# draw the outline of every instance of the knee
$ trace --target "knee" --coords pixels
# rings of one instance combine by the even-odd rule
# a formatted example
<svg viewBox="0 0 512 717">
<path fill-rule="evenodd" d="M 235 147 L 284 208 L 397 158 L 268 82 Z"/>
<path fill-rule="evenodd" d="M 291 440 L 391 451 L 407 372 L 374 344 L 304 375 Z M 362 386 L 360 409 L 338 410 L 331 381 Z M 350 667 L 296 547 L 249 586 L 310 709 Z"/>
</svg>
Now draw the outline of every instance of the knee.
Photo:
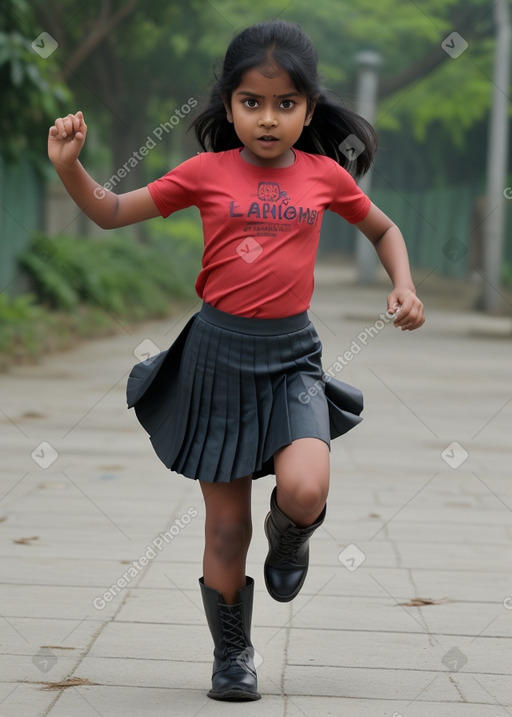
<svg viewBox="0 0 512 717">
<path fill-rule="evenodd" d="M 229 564 L 238 559 L 246 554 L 249 546 L 252 535 L 252 525 L 250 520 L 236 520 L 230 518 L 216 521 L 214 525 L 210 525 L 207 531 L 207 540 L 209 544 L 209 548 L 214 552 L 218 560 L 223 563 Z"/>
<path fill-rule="evenodd" d="M 295 518 L 295 522 L 299 522 L 306 525 L 315 521 L 325 507 L 328 493 L 328 480 L 312 480 L 310 476 L 307 480 L 298 480 L 294 481 L 293 490 L 280 490 L 279 483 L 278 484 L 276 497 L 279 508 L 292 519 Z"/>
</svg>

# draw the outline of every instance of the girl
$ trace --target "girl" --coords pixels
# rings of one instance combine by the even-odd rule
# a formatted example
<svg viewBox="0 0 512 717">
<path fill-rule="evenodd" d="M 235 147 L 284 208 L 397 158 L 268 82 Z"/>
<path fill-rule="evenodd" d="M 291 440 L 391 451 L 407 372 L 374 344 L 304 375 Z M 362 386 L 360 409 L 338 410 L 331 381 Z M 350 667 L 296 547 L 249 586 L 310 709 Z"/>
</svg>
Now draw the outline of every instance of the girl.
<svg viewBox="0 0 512 717">
<path fill-rule="evenodd" d="M 117 196 L 98 185 L 77 161 L 88 130 L 81 112 L 57 119 L 49 132 L 49 156 L 69 193 L 81 209 L 102 228 L 117 228 L 195 205 L 200 209 L 204 232 L 204 256 L 195 289 L 204 304 L 168 350 L 134 367 L 128 382 L 128 402 L 147 431 L 158 456 L 172 470 L 199 481 L 206 507 L 204 571 L 199 581 L 207 620 L 215 645 L 211 697 L 220 700 L 259 700 L 250 633 L 254 582 L 245 574 L 246 556 L 251 537 L 251 480 L 273 473 L 277 478 L 265 524 L 269 548 L 263 572 L 268 592 L 278 601 L 291 601 L 301 589 L 308 569 L 308 540 L 324 520 L 329 483 L 329 442 L 361 421 L 362 399 L 360 391 L 322 374 L 320 341 L 307 313 L 313 289 L 313 271 L 323 211 L 328 207 L 356 226 L 370 239 L 393 284 L 387 310 L 397 312 L 394 326 L 413 331 L 424 323 L 423 307 L 415 292 L 403 238 L 397 226 L 364 195 L 353 180 L 369 169 L 376 147 L 376 135 L 369 123 L 333 100 L 318 82 L 316 50 L 299 26 L 279 20 L 257 24 L 238 33 L 228 47 L 221 75 L 212 90 L 208 105 L 193 124 L 202 152 L 143 188 Z"/>
</svg>

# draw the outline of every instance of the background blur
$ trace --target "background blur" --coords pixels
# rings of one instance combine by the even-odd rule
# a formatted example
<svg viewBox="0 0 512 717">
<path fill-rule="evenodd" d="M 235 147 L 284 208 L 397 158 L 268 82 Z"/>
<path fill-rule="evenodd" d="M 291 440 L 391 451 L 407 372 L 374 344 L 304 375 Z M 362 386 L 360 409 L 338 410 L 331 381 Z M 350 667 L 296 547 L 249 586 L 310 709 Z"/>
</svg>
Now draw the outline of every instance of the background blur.
<svg viewBox="0 0 512 717">
<path fill-rule="evenodd" d="M 195 209 L 117 233 L 103 232 L 89 223 L 68 198 L 46 156 L 46 136 L 55 117 L 82 109 L 89 128 L 83 163 L 99 183 L 111 182 L 119 193 L 144 185 L 199 150 L 188 127 L 206 98 L 214 71 L 234 33 L 251 22 L 278 17 L 300 23 L 318 49 L 323 83 L 356 108 L 359 72 L 358 53 L 369 50 L 380 54 L 375 124 L 381 145 L 372 174 L 370 196 L 403 229 L 416 277 L 435 275 L 446 281 L 453 294 L 471 284 L 473 308 L 479 308 L 483 267 L 483 223 L 495 39 L 492 0 L 322 0 L 262 0 L 258 2 L 226 0 L 122 0 L 32 0 L 3 0 L 0 22 L 0 356 L 5 364 L 67 343 L 77 336 L 112 330 L 120 318 L 133 320 L 166 315 L 170 302 L 191 296 L 200 261 L 201 239 L 199 216 Z M 320 259 L 334 256 L 353 261 L 356 239 L 353 229 L 328 211 L 324 222 Z M 506 220 L 500 290 L 505 298 L 512 287 L 512 178 L 509 174 L 503 188 Z M 512 304 L 505 301 L 501 310 L 510 313 Z M 456 31 L 456 42 L 443 42 Z"/>
</svg>

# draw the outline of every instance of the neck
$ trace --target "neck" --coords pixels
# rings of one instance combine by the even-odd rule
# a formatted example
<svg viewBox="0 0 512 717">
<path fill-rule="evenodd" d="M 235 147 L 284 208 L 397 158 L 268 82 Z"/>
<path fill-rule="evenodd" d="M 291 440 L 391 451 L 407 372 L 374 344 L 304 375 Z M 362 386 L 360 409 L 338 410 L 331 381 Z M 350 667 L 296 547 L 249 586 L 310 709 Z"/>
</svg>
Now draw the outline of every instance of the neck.
<svg viewBox="0 0 512 717">
<path fill-rule="evenodd" d="M 285 168 L 294 164 L 295 160 L 295 152 L 290 148 L 280 155 L 279 156 L 267 159 L 262 158 L 256 155 L 245 147 L 241 150 L 240 155 L 246 162 L 255 166 L 274 168 Z"/>
</svg>

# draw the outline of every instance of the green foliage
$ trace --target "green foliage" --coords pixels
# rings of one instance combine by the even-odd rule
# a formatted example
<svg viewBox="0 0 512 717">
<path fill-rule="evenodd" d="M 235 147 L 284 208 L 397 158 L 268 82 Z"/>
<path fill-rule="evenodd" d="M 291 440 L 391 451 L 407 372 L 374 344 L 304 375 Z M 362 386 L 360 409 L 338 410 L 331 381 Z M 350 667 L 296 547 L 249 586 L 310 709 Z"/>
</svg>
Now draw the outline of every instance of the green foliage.
<svg viewBox="0 0 512 717">
<path fill-rule="evenodd" d="M 512 263 L 507 261 L 502 267 L 502 281 L 504 286 L 512 290 Z"/>
<path fill-rule="evenodd" d="M 429 128 L 436 124 L 442 127 L 449 143 L 461 150 L 467 146 L 468 131 L 489 113 L 492 93 L 489 78 L 492 74 L 493 50 L 493 42 L 488 39 L 470 48 L 458 58 L 446 62 L 419 79 L 415 85 L 404 89 L 383 100 L 379 107 L 377 127 L 382 130 L 388 130 L 412 132 L 415 139 L 423 144 L 427 137 Z"/>
<path fill-rule="evenodd" d="M 118 329 L 121 321 L 135 321 L 168 316 L 174 302 L 194 296 L 194 282 L 200 267 L 202 237 L 199 223 L 185 216 L 177 220 L 153 222 L 149 244 L 141 245 L 126 236 L 116 235 L 100 240 L 61 236 L 52 238 L 42 235 L 36 236 L 28 250 L 21 257 L 20 262 L 32 284 L 32 293 L 15 298 L 0 293 L 0 369 L 14 361 L 33 358 L 48 350 L 60 350 L 73 344 L 77 337 L 86 337 L 109 333 Z"/>
<path fill-rule="evenodd" d="M 2 89 L 2 111 L 0 115 L 0 154 L 11 160 L 19 156 L 20 152 L 28 153 L 34 161 L 40 162 L 46 143 L 46 136 L 49 123 L 60 114 L 65 104 L 70 102 L 71 93 L 59 79 L 56 52 L 44 59 L 33 49 L 32 44 L 41 32 L 37 25 L 31 5 L 24 0 L 4 0 L 0 21 L 0 85 Z"/>
<path fill-rule="evenodd" d="M 469 131 L 487 114 L 491 97 L 490 82 L 494 36 L 491 7 L 488 0 L 378 0 L 319 0 L 313 4 L 308 0 L 261 0 L 257 4 L 248 0 L 190 0 L 185 4 L 163 0 L 140 4 L 103 0 L 78 6 L 71 0 L 36 0 L 31 6 L 41 25 L 59 40 L 61 73 L 76 98 L 75 106 L 85 110 L 90 126 L 100 144 L 110 146 L 114 172 L 161 122 L 165 122 L 189 98 L 204 99 L 213 79 L 212 67 L 218 65 L 234 32 L 252 23 L 277 17 L 300 23 L 318 49 L 324 83 L 353 103 L 356 92 L 357 71 L 356 52 L 371 49 L 381 53 L 380 89 L 381 101 L 377 123 L 378 130 L 405 134 L 426 143 L 430 124 L 437 126 L 437 141 L 447 148 L 455 142 L 458 147 L 468 146 Z M 191 134 L 183 136 L 193 111 L 179 127 L 165 135 L 147 160 L 127 176 L 122 192 L 139 185 L 169 164 L 169 155 L 189 156 L 196 149 Z M 441 50 L 441 43 L 453 31 L 459 32 L 470 45 L 462 56 L 454 60 Z"/>
<path fill-rule="evenodd" d="M 198 225 L 184 219 L 175 231 L 171 241 L 161 235 L 152 239 L 148 245 L 141 245 L 122 235 L 114 235 L 107 239 L 95 240 L 61 236 L 51 239 L 45 236 L 36 237 L 31 247 L 20 257 L 20 262 L 27 272 L 41 301 L 54 309 L 73 310 L 80 304 L 84 303 L 101 309 L 110 315 L 130 319 L 139 320 L 149 317 L 163 316 L 168 312 L 169 299 L 189 296 L 192 292 L 194 279 L 199 265 L 200 245 L 197 239 L 200 234 Z"/>
<path fill-rule="evenodd" d="M 70 348 L 78 339 L 112 333 L 112 322 L 104 311 L 81 305 L 73 312 L 50 312 L 37 303 L 38 299 L 34 294 L 26 294 L 12 299 L 5 294 L 0 294 L 0 371 L 15 363 L 32 361 L 45 352 Z"/>
<path fill-rule="evenodd" d="M 0 297 L 0 354 L 17 354 L 21 344 L 25 353 L 32 355 L 38 343 L 38 339 L 41 329 L 41 321 L 44 311 L 35 304 L 35 297 L 31 295 L 25 295 L 11 300 L 6 294 L 2 293 Z M 2 361 L 0 359 L 0 368 Z"/>
</svg>

